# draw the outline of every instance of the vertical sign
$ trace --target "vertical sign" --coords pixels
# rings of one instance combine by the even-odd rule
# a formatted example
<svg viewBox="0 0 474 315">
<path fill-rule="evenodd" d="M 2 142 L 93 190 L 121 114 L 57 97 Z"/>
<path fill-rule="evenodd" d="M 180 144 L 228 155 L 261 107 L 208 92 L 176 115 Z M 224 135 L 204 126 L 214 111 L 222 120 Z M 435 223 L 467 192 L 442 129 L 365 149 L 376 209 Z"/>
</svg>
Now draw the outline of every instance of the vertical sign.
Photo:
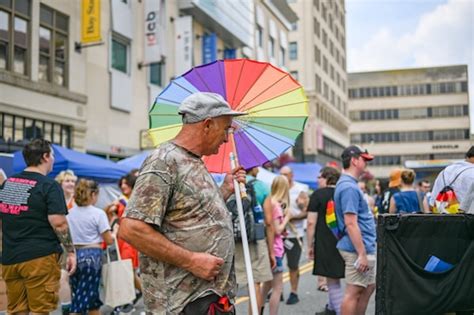
<svg viewBox="0 0 474 315">
<path fill-rule="evenodd" d="M 100 0 L 82 0 L 82 5 L 81 12 L 82 16 L 81 23 L 81 43 L 88 43 L 101 41 L 100 15 Z"/>
<path fill-rule="evenodd" d="M 224 52 L 224 59 L 235 59 L 236 57 L 236 49 L 225 49 Z"/>
<path fill-rule="evenodd" d="M 210 33 L 212 34 L 205 35 L 203 36 L 202 45 L 203 64 L 206 64 L 215 61 L 217 58 L 217 37 L 215 33 Z"/>
<path fill-rule="evenodd" d="M 177 76 L 182 74 L 187 71 L 192 67 L 193 63 L 193 54 L 192 31 L 192 16 L 184 16 L 176 19 L 175 22 L 176 39 L 175 43 L 176 47 L 175 54 L 175 75 Z"/>
<path fill-rule="evenodd" d="M 144 63 L 148 64 L 161 61 L 164 54 L 164 33 L 166 18 L 166 12 L 163 0 L 144 0 L 144 15 L 145 19 L 144 32 L 145 36 L 144 45 Z"/>
</svg>

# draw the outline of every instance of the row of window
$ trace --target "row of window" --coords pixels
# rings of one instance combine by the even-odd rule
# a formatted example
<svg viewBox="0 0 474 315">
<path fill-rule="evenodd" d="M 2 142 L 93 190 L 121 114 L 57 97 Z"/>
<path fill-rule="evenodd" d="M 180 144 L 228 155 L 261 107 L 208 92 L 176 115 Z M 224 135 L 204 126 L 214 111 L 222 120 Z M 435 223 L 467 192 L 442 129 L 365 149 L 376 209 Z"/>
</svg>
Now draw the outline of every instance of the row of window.
<svg viewBox="0 0 474 315">
<path fill-rule="evenodd" d="M 344 149 L 345 148 L 336 142 L 325 136 L 323 136 L 324 143 L 322 152 L 323 150 L 326 154 L 335 158 L 338 159 L 340 158 Z"/>
<path fill-rule="evenodd" d="M 469 129 L 449 129 L 447 130 L 419 131 L 401 132 L 391 132 L 369 133 L 361 133 L 351 134 L 351 143 L 368 143 L 373 142 L 377 143 L 390 142 L 414 142 L 437 141 L 464 140 L 469 140 Z"/>
<path fill-rule="evenodd" d="M 31 15 L 31 0 L 0 0 L 0 69 L 26 76 L 30 76 L 31 62 Z M 68 86 L 68 72 L 69 58 L 68 54 L 69 46 L 69 17 L 47 6 L 40 4 L 39 37 L 39 49 L 38 80 L 48 82 L 63 86 Z M 130 73 L 130 41 L 113 33 L 111 44 L 112 48 L 111 63 L 112 68 L 125 73 Z M 159 86 L 163 86 L 163 64 L 156 63 L 150 66 L 150 73 L 149 82 Z"/>
<path fill-rule="evenodd" d="M 408 155 L 386 155 L 382 156 L 378 155 L 375 155 L 374 160 L 370 162 L 370 166 L 394 166 L 403 165 L 405 161 L 420 160 L 426 160 L 449 159 L 464 159 L 464 153 L 439 153 L 437 154 L 430 154 Z"/>
<path fill-rule="evenodd" d="M 374 110 L 352 111 L 350 113 L 351 120 L 355 121 L 378 120 L 409 119 L 421 119 L 425 118 L 448 117 L 452 117 L 469 116 L 469 105 L 449 105 L 451 106 L 427 107 L 400 109 L 390 109 Z"/>
<path fill-rule="evenodd" d="M 267 53 L 270 58 L 275 58 L 276 54 L 276 50 L 275 39 L 271 36 L 269 36 L 268 39 L 267 49 Z M 263 49 L 264 41 L 263 28 L 259 25 L 257 23 L 256 27 L 256 31 L 257 41 L 258 46 Z M 278 63 L 280 67 L 281 67 L 285 66 L 286 50 L 284 47 L 280 46 L 279 49 L 279 54 Z M 297 57 L 297 47 L 295 52 L 291 50 L 296 48 L 292 47 L 290 42 L 289 47 L 289 54 L 290 58 L 296 54 L 295 60 Z"/>
<path fill-rule="evenodd" d="M 0 113 L 0 145 L 2 148 L 1 152 L 11 152 L 19 149 L 13 144 L 21 145 L 26 141 L 36 138 L 43 138 L 61 146 L 71 147 L 71 127 L 67 125 L 61 124 L 14 115 L 4 113 Z"/>
<path fill-rule="evenodd" d="M 328 11 L 328 7 L 324 3 L 320 3 L 320 0 L 313 0 L 313 4 L 319 12 L 321 9 L 321 14 L 325 22 L 328 23 L 330 29 L 336 36 L 336 38 L 340 41 L 340 45 L 344 47 L 345 39 L 343 35 L 339 30 L 335 21 L 339 20 L 340 24 L 343 30 L 345 27 L 345 23 L 343 10 L 340 10 L 337 3 L 334 1 L 328 1 L 327 4 L 334 13 L 334 19 L 332 12 Z"/>
<path fill-rule="evenodd" d="M 328 84 L 325 82 L 323 82 L 320 76 L 316 74 L 315 77 L 315 88 L 316 92 L 320 94 L 329 102 L 335 106 L 335 107 L 346 115 L 347 113 L 347 107 L 345 102 L 341 99 L 339 95 L 336 95 L 335 91 L 331 88 L 329 88 Z M 342 88 L 344 92 L 345 89 L 345 81 L 341 79 L 342 83 Z M 339 84 L 339 79 L 338 81 L 338 86 Z"/>
<path fill-rule="evenodd" d="M 389 96 L 400 96 L 423 95 L 437 94 L 458 93 L 468 92 L 467 81 L 459 81 L 457 82 L 446 82 L 422 84 L 417 84 L 393 86 L 373 87 L 349 88 L 349 98 L 353 99 L 360 98 L 382 97 Z"/>
<path fill-rule="evenodd" d="M 324 105 L 317 102 L 316 105 L 316 114 L 319 119 L 332 127 L 342 133 L 346 133 L 348 129 L 348 128 L 337 116 L 333 114 L 333 112 L 326 108 Z"/>
</svg>

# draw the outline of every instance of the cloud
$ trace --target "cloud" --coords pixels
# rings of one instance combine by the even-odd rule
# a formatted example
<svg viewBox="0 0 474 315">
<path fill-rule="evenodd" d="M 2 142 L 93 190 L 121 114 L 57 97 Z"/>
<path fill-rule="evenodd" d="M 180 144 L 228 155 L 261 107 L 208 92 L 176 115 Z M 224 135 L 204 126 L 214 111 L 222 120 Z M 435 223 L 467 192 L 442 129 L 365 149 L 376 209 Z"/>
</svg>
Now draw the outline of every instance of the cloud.
<svg viewBox="0 0 474 315">
<path fill-rule="evenodd" d="M 348 54 L 349 71 L 362 71 L 382 69 L 424 66 L 430 66 L 454 64 L 468 63 L 471 70 L 474 65 L 473 48 L 473 31 L 474 27 L 473 6 L 471 0 L 451 0 L 446 3 L 438 6 L 432 11 L 421 16 L 414 31 L 399 35 L 388 26 L 384 26 L 380 29 L 366 42 L 359 47 L 350 47 Z"/>
<path fill-rule="evenodd" d="M 358 47 L 348 47 L 348 72 L 377 70 L 412 67 L 425 67 L 460 64 L 468 64 L 470 100 L 471 108 L 471 132 L 474 132 L 474 21 L 473 0 L 450 0 L 445 3 L 437 6 L 431 11 L 421 16 L 413 31 L 397 35 L 396 29 L 391 29 L 392 25 L 385 25 L 366 41 Z"/>
</svg>

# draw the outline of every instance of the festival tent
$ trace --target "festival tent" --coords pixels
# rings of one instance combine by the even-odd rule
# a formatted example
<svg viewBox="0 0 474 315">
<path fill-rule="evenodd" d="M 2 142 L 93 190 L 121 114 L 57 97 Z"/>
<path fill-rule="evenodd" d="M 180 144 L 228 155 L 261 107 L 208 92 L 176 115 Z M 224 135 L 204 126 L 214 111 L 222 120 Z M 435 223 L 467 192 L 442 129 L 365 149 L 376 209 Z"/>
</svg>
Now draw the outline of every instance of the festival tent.
<svg viewBox="0 0 474 315">
<path fill-rule="evenodd" d="M 271 186 L 273 179 L 279 174 L 276 174 L 261 167 L 259 167 L 259 171 L 256 178 L 267 184 Z M 309 186 L 303 183 L 296 181 L 294 181 L 295 186 L 300 188 L 299 189 L 303 191 L 307 191 L 309 190 Z"/>
<path fill-rule="evenodd" d="M 293 176 L 294 180 L 308 185 L 311 189 L 316 190 L 318 186 L 317 178 L 322 167 L 320 164 L 314 162 L 310 163 L 297 163 L 293 162 L 286 165 L 292 169 L 294 177 Z"/>
<path fill-rule="evenodd" d="M 0 169 L 4 172 L 6 176 L 11 176 L 13 173 L 13 155 L 11 154 L 0 153 Z"/>
<path fill-rule="evenodd" d="M 88 178 L 95 180 L 100 183 L 115 183 L 123 176 L 127 174 L 129 170 L 120 166 L 113 162 L 96 156 L 69 149 L 53 144 L 52 146 L 55 156 L 55 160 L 52 172 L 47 175 L 53 178 L 63 170 L 71 169 L 78 177 Z M 13 167 L 15 172 L 21 172 L 26 166 L 21 150 L 14 153 L 13 162 Z"/>
<path fill-rule="evenodd" d="M 152 151 L 144 151 L 142 152 L 124 159 L 117 162 L 117 164 L 121 166 L 123 168 L 128 170 L 129 171 L 133 169 L 140 169 L 142 165 L 146 158 L 150 155 Z"/>
</svg>

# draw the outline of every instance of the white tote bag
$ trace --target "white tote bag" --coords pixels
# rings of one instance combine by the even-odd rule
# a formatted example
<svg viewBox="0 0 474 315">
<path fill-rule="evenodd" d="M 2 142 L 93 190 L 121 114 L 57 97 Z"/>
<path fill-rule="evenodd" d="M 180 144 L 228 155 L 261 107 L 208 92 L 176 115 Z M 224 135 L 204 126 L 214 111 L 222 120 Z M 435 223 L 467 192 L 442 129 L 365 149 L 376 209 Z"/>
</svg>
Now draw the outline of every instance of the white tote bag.
<svg viewBox="0 0 474 315">
<path fill-rule="evenodd" d="M 111 262 L 110 260 L 109 249 L 106 250 L 107 256 L 107 263 L 103 265 L 102 274 L 104 286 L 104 304 L 111 307 L 115 307 L 129 303 L 131 303 L 135 298 L 134 277 L 134 273 L 131 259 L 122 260 L 120 254 L 116 238 L 114 238 L 118 260 Z"/>
</svg>

